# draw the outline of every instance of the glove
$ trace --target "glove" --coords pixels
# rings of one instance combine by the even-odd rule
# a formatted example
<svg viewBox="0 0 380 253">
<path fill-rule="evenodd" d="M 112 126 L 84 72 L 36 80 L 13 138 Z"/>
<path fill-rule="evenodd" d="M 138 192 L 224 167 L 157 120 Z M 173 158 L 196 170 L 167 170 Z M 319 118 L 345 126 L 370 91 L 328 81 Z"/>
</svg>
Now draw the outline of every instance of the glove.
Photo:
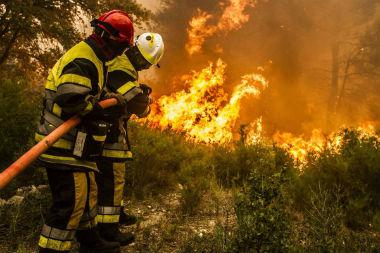
<svg viewBox="0 0 380 253">
<path fill-rule="evenodd" d="M 78 114 L 83 117 L 87 115 L 93 111 L 95 105 L 97 105 L 97 100 L 94 96 L 90 95 L 87 95 L 84 100 L 83 107 L 84 105 L 84 109 Z"/>
<path fill-rule="evenodd" d="M 143 93 L 136 96 L 130 101 L 128 102 L 127 109 L 129 113 L 137 115 L 143 114 L 145 112 L 151 101 L 149 96 L 147 94 Z"/>
<path fill-rule="evenodd" d="M 144 94 L 149 95 L 152 93 L 152 88 L 145 84 L 140 84 L 140 88 L 142 89 Z"/>
<path fill-rule="evenodd" d="M 119 104 L 123 106 L 127 105 L 126 104 L 126 101 L 123 95 L 116 93 L 109 92 L 105 94 L 104 97 L 106 99 L 114 98 L 117 99 Z"/>
</svg>

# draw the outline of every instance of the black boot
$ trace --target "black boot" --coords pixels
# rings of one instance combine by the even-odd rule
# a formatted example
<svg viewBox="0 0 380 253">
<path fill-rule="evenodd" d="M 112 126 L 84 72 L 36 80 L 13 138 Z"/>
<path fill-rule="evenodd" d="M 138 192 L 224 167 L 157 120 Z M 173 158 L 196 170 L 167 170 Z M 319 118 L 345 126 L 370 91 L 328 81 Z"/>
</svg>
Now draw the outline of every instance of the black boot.
<svg viewBox="0 0 380 253">
<path fill-rule="evenodd" d="M 82 253 L 120 253 L 120 244 L 116 242 L 112 242 L 104 240 L 99 234 L 98 230 L 96 229 L 92 229 L 88 230 L 78 230 L 76 234 L 77 239 L 80 244 L 80 247 L 79 252 Z"/>
<path fill-rule="evenodd" d="M 121 208 L 120 212 L 120 216 L 119 223 L 121 225 L 129 226 L 133 225 L 137 223 L 137 217 L 133 215 L 127 214 L 125 213 L 124 208 Z"/>
<path fill-rule="evenodd" d="M 50 249 L 39 247 L 39 253 L 67 253 L 70 251 L 58 251 Z"/>
<path fill-rule="evenodd" d="M 113 223 L 109 224 L 105 223 L 99 223 L 98 226 L 101 237 L 108 241 L 113 242 L 118 242 L 121 246 L 125 246 L 130 244 L 134 242 L 135 238 L 135 237 L 132 233 L 128 232 L 129 233 L 124 233 L 120 232 L 118 223 Z"/>
</svg>

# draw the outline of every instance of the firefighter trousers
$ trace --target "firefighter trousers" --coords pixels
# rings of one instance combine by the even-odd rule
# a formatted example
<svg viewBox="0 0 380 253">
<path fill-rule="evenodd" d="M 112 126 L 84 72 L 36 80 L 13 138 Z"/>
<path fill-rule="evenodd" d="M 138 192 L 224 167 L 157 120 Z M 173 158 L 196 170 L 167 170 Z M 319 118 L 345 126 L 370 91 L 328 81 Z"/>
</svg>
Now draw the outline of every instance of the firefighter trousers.
<svg viewBox="0 0 380 253">
<path fill-rule="evenodd" d="M 124 192 L 126 165 L 123 161 L 119 163 L 106 160 L 97 161 L 97 165 L 100 172 L 96 174 L 96 180 L 98 188 L 98 214 L 96 218 L 97 223 L 102 223 L 106 224 L 119 223 L 120 213 Z"/>
<path fill-rule="evenodd" d="M 97 212 L 97 188 L 94 172 L 89 172 L 65 170 L 57 170 L 57 168 L 47 168 L 47 174 L 52 195 L 52 205 L 41 232 L 39 243 L 39 247 L 46 251 L 59 252 L 67 252 L 72 249 L 76 230 L 87 230 L 96 227 L 95 219 Z"/>
</svg>

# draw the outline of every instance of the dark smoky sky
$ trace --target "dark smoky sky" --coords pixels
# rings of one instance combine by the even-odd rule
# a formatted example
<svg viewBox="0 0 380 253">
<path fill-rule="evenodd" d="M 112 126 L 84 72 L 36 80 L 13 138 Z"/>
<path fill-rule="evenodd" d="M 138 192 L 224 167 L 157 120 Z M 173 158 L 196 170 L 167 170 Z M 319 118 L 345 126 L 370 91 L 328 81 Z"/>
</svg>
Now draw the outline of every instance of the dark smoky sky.
<svg viewBox="0 0 380 253">
<path fill-rule="evenodd" d="M 209 22 L 217 22 L 222 12 L 220 5 L 223 1 L 209 0 L 168 0 L 168 7 L 157 13 L 155 19 L 157 25 L 154 29 L 163 34 L 165 41 L 165 55 L 162 61 L 162 68 L 156 72 L 159 77 L 152 83 L 158 94 L 168 94 L 181 88 L 181 83 L 173 82 L 176 78 L 193 70 L 199 70 L 220 58 L 227 63 L 227 88 L 228 92 L 239 82 L 242 75 L 254 72 L 258 66 L 263 66 L 265 70 L 264 74 L 270 82 L 270 88 L 265 91 L 261 99 L 246 98 L 243 103 L 242 116 L 239 123 L 247 123 L 262 115 L 268 132 L 281 131 L 304 132 L 316 127 L 329 128 L 326 122 L 327 106 L 331 91 L 332 54 L 331 49 L 334 43 L 339 43 L 339 90 L 344 83 L 342 109 L 337 110 L 334 116 L 334 125 L 357 122 L 374 118 L 369 112 L 373 106 L 366 100 L 355 98 L 364 96 L 360 92 L 361 81 L 352 77 L 344 78 L 345 63 L 352 52 L 360 49 L 359 38 L 366 33 L 377 15 L 380 3 L 375 0 L 264 0 L 258 2 L 255 8 L 248 8 L 246 13 L 250 15 L 249 21 L 238 30 L 225 33 L 220 33 L 207 39 L 202 52 L 191 56 L 186 53 L 185 46 L 187 39 L 188 23 L 198 9 L 212 13 L 216 17 Z M 217 52 L 216 47 L 223 47 L 223 53 Z"/>
</svg>

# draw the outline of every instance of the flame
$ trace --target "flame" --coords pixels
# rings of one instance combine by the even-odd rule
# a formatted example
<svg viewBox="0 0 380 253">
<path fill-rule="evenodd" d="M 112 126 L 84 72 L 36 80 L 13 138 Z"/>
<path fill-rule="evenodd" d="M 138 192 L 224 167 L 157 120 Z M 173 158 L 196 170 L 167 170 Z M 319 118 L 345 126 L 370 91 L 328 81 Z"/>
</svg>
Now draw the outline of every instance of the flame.
<svg viewBox="0 0 380 253">
<path fill-rule="evenodd" d="M 215 64 L 211 63 L 205 68 L 198 72 L 194 72 L 190 75 L 183 76 L 186 88 L 170 95 L 160 97 L 152 107 L 152 113 L 147 122 L 150 126 L 162 129 L 170 129 L 176 132 L 184 134 L 187 140 L 200 143 L 225 145 L 233 142 L 236 131 L 235 125 L 240 113 L 242 99 L 247 96 L 258 98 L 268 86 L 268 81 L 260 74 L 254 73 L 242 76 L 241 81 L 233 90 L 230 96 L 223 88 L 225 80 L 226 65 L 220 58 Z M 307 164 L 309 155 L 318 156 L 326 149 L 336 153 L 340 151 L 343 139 L 342 134 L 334 133 L 326 134 L 320 129 L 314 129 L 309 136 L 304 134 L 297 136 L 290 133 L 277 132 L 271 137 L 265 136 L 263 120 L 260 116 L 249 125 L 241 128 L 241 136 L 246 145 L 272 143 L 288 152 L 299 166 L 302 172 L 303 165 Z M 380 139 L 376 134 L 376 130 L 373 124 L 366 123 L 356 129 L 360 138 L 376 137 Z"/>
<path fill-rule="evenodd" d="M 188 34 L 188 41 L 186 45 L 186 49 L 190 56 L 191 55 L 201 52 L 204 43 L 206 39 L 214 35 L 219 32 L 222 33 L 226 33 L 231 31 L 240 29 L 244 23 L 248 22 L 250 17 L 249 15 L 244 13 L 247 8 L 255 6 L 256 1 L 250 0 L 228 0 L 228 4 L 226 5 L 222 15 L 215 26 L 207 23 L 215 17 L 213 15 L 199 9 L 189 23 Z M 221 51 L 220 45 L 218 49 L 218 51 Z"/>
<path fill-rule="evenodd" d="M 299 165 L 303 165 L 307 163 L 309 154 L 312 154 L 316 156 L 319 156 L 323 150 L 328 149 L 335 153 L 339 153 L 342 143 L 342 135 L 336 132 L 325 135 L 321 129 L 314 129 L 311 133 L 310 137 L 306 138 L 304 135 L 296 136 L 290 133 L 281 133 L 277 132 L 272 138 L 276 145 L 282 148 L 288 152 Z M 374 137 L 380 140 L 380 137 L 377 136 L 375 127 L 372 123 L 368 122 L 363 124 L 355 129 L 359 134 L 359 138 L 365 138 Z M 247 142 L 247 144 L 252 144 L 252 142 Z M 342 128 L 346 128 L 343 125 Z"/>
<path fill-rule="evenodd" d="M 236 121 L 239 117 L 241 100 L 247 96 L 259 97 L 262 91 L 268 87 L 268 83 L 262 75 L 258 74 L 251 74 L 243 76 L 240 84 L 235 87 L 231 96 L 226 93 L 223 88 L 225 80 L 225 73 L 226 65 L 220 58 L 215 64 L 211 64 L 207 67 L 199 72 L 194 74 L 186 83 L 188 88 L 168 96 L 162 96 L 157 102 L 153 108 L 153 115 L 149 120 L 149 124 L 164 129 L 169 128 L 175 131 L 184 133 L 187 139 L 199 142 L 224 144 L 232 141 Z"/>
<path fill-rule="evenodd" d="M 323 133 L 321 129 L 313 129 L 310 138 L 306 139 L 304 135 L 299 136 L 295 136 L 290 133 L 281 133 L 277 132 L 273 137 L 273 141 L 280 147 L 284 149 L 293 157 L 295 161 L 302 163 L 307 162 L 307 155 L 310 153 L 316 154 L 321 153 L 325 146 L 327 142 L 327 138 Z"/>
<path fill-rule="evenodd" d="M 262 117 L 260 117 L 249 125 L 247 129 L 244 134 L 245 134 L 244 140 L 246 144 L 251 144 L 262 143 L 263 141 L 264 135 L 263 137 L 264 132 L 263 127 L 263 122 Z"/>
</svg>

